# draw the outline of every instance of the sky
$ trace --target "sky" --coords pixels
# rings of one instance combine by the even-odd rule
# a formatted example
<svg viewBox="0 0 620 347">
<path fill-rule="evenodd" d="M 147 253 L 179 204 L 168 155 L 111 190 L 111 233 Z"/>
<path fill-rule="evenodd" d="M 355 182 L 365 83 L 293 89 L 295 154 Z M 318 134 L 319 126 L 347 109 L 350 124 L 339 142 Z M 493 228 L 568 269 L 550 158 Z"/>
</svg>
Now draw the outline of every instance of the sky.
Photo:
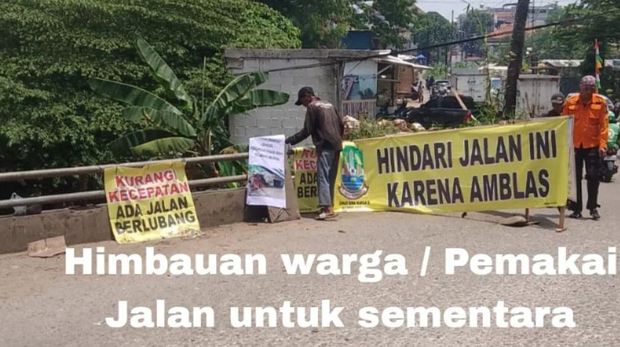
<svg viewBox="0 0 620 347">
<path fill-rule="evenodd" d="M 481 4 L 487 7 L 501 7 L 503 4 L 516 3 L 518 0 L 509 1 L 511 0 L 489 0 L 485 1 L 481 0 L 416 0 L 416 5 L 426 12 L 434 11 L 439 13 L 449 20 L 451 19 L 451 13 L 453 9 L 455 21 L 459 14 L 464 13 L 469 3 L 474 8 L 479 8 Z M 536 6 L 557 3 L 561 6 L 577 2 L 576 0 L 530 0 L 530 5 L 534 4 Z"/>
</svg>

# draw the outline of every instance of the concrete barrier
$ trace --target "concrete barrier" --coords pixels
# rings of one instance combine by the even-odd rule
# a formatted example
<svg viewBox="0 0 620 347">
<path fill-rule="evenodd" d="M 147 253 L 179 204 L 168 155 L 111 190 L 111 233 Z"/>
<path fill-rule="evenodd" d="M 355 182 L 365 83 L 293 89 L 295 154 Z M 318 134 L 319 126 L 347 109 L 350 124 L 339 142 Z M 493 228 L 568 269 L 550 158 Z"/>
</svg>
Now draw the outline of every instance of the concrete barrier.
<svg viewBox="0 0 620 347">
<path fill-rule="evenodd" d="M 0 217 L 0 254 L 25 251 L 28 243 L 45 238 L 64 235 L 68 245 L 109 240 L 113 240 L 106 204 L 101 204 L 88 209 L 68 209 L 45 211 L 40 214 L 17 217 L 11 216 Z M 245 188 L 214 190 L 193 193 L 193 197 L 201 227 L 203 228 L 239 222 L 244 220 Z"/>
</svg>

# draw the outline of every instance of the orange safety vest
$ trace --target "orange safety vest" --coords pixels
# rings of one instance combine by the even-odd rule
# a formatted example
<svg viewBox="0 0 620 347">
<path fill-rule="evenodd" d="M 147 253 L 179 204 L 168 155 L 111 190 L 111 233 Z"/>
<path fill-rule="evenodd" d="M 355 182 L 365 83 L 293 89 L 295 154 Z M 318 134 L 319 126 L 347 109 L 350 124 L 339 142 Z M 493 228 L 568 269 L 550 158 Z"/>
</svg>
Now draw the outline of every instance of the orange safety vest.
<svg viewBox="0 0 620 347">
<path fill-rule="evenodd" d="M 607 145 L 608 131 L 609 124 L 607 107 L 605 99 L 598 94 L 593 94 L 591 101 L 585 105 L 581 102 L 579 94 L 568 97 L 563 108 L 562 115 L 574 115 L 573 134 L 573 142 L 574 148 L 592 148 L 597 147 L 600 149 L 606 149 Z"/>
</svg>

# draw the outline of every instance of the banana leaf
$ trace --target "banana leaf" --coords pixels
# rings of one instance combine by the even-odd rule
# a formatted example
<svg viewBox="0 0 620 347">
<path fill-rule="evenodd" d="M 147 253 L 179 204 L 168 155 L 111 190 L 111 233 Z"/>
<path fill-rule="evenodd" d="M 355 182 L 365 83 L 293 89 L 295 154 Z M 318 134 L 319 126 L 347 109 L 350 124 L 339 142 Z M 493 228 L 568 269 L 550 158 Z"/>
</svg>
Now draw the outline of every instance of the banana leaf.
<svg viewBox="0 0 620 347">
<path fill-rule="evenodd" d="M 192 125 L 183 118 L 184 117 L 168 111 L 156 110 L 151 108 L 145 107 L 132 106 L 124 109 L 122 114 L 125 119 L 136 122 L 145 119 L 157 125 L 165 128 L 185 137 L 196 137 L 196 131 Z"/>
<path fill-rule="evenodd" d="M 143 107 L 147 107 L 158 110 L 163 110 L 171 112 L 175 114 L 182 115 L 181 111 L 167 101 L 145 90 L 135 86 L 119 82 L 95 78 L 88 81 L 91 88 L 92 89 L 99 94 L 114 100 L 130 105 Z"/>
<path fill-rule="evenodd" d="M 256 89 L 249 92 L 242 98 L 236 101 L 231 109 L 229 114 L 236 114 L 245 112 L 258 107 L 281 105 L 287 103 L 289 99 L 289 94 L 282 92 L 272 90 L 260 89 Z"/>
<path fill-rule="evenodd" d="M 168 137 L 151 141 L 131 148 L 133 153 L 139 155 L 166 155 L 183 154 L 195 146 L 195 141 L 182 137 Z"/>
<path fill-rule="evenodd" d="M 146 129 L 138 131 L 132 132 L 121 137 L 109 143 L 111 149 L 116 153 L 127 152 L 132 148 L 157 139 L 174 136 L 174 134 L 170 132 L 160 129 Z"/>
<path fill-rule="evenodd" d="M 187 105 L 191 105 L 192 101 L 191 97 L 185 90 L 181 82 L 177 77 L 172 70 L 156 51 L 143 39 L 139 38 L 136 43 L 139 52 L 143 60 L 147 63 L 155 77 L 159 82 L 165 86 L 168 90 L 174 94 L 176 98 L 182 101 Z"/>
<path fill-rule="evenodd" d="M 245 97 L 252 89 L 266 81 L 267 74 L 262 72 L 258 72 L 241 75 L 236 78 L 224 87 L 218 95 L 207 108 L 201 119 L 201 124 L 214 119 L 221 118 L 227 115 L 226 109 L 227 110 L 232 108 L 234 102 Z"/>
<path fill-rule="evenodd" d="M 233 176 L 237 175 L 246 174 L 248 171 L 248 167 L 247 160 L 234 160 L 232 161 L 218 161 L 217 164 L 219 175 L 221 177 Z M 224 148 L 219 154 L 231 154 L 244 152 L 248 151 L 248 145 L 235 145 Z M 235 188 L 243 186 L 247 183 L 244 182 L 232 182 L 227 184 L 227 188 Z"/>
</svg>

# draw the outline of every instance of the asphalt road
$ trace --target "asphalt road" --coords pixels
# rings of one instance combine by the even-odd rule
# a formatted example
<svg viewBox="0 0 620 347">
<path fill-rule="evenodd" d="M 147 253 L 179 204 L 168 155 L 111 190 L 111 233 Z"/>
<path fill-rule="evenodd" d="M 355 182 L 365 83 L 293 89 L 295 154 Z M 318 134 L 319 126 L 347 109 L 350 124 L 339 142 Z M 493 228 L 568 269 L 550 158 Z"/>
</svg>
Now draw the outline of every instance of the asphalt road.
<svg viewBox="0 0 620 347">
<path fill-rule="evenodd" d="M 591 276 L 475 275 L 466 269 L 449 276 L 444 273 L 444 249 L 451 247 L 463 247 L 470 253 L 556 254 L 559 247 L 566 247 L 572 253 L 607 253 L 608 247 L 620 245 L 620 181 L 601 186 L 601 220 L 567 220 L 567 232 L 555 233 L 553 223 L 558 214 L 555 209 L 533 210 L 533 217 L 539 224 L 516 228 L 497 224 L 506 213 L 473 213 L 463 220 L 458 216 L 437 216 L 391 213 L 342 214 L 337 221 L 320 222 L 309 219 L 273 225 L 236 224 L 208 230 L 205 236 L 189 240 L 170 240 L 149 244 L 165 255 L 208 253 L 264 254 L 267 259 L 267 274 L 240 276 L 209 275 L 199 276 L 107 276 L 65 275 L 65 255 L 47 259 L 37 259 L 18 254 L 0 256 L 0 346 L 171 346 L 286 345 L 315 346 L 342 345 L 365 346 L 385 345 L 396 346 L 620 346 L 620 285 L 618 276 Z M 507 307 L 526 306 L 570 307 L 574 313 L 575 328 L 553 328 L 548 321 L 544 328 L 406 328 L 362 328 L 358 326 L 358 309 L 367 306 L 380 308 L 391 307 L 435 306 L 443 310 L 448 307 L 495 306 L 498 301 L 504 301 Z M 409 272 L 408 276 L 387 276 L 378 283 L 359 283 L 355 265 L 352 275 L 332 276 L 292 276 L 285 272 L 280 259 L 282 253 L 331 253 L 336 255 L 372 253 L 378 250 L 405 255 Z M 345 328 L 232 328 L 229 323 L 229 308 L 235 306 L 279 306 L 288 299 L 293 306 L 319 306 L 323 299 L 331 300 L 332 305 L 344 307 L 341 317 Z M 109 328 L 104 318 L 117 315 L 118 300 L 127 300 L 130 307 L 143 305 L 153 307 L 156 299 L 165 299 L 168 305 L 213 307 L 216 319 L 214 328 Z M 145 244 L 117 245 L 113 241 L 80 246 L 76 248 L 103 246 L 108 253 L 144 253 Z M 425 246 L 431 246 L 427 277 L 419 276 Z"/>
</svg>

